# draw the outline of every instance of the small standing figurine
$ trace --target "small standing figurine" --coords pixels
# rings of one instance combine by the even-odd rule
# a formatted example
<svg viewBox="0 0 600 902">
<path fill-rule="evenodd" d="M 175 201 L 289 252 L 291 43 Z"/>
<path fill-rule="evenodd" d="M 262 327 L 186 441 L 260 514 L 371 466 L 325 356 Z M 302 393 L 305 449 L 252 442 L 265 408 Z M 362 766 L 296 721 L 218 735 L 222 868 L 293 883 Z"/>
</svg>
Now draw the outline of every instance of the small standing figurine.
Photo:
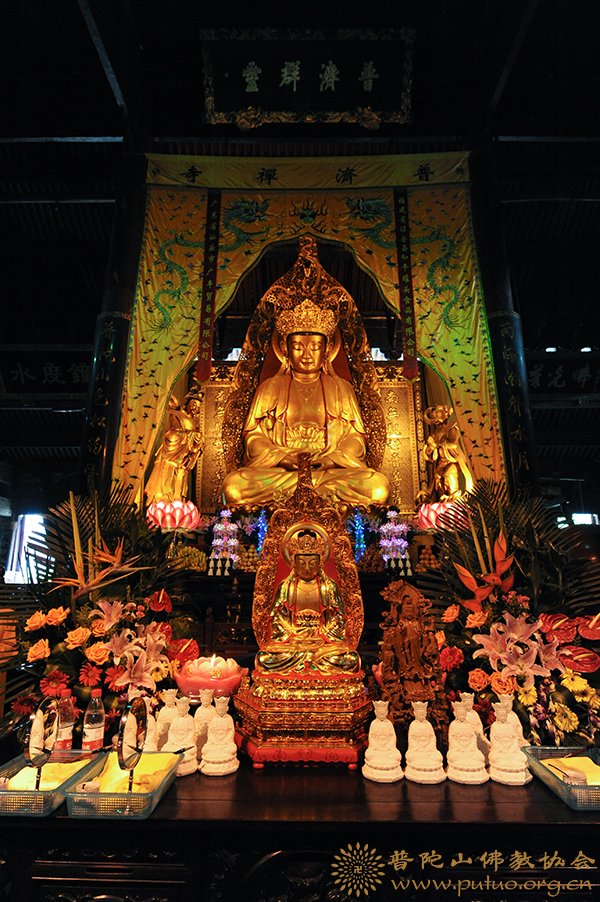
<svg viewBox="0 0 600 902">
<path fill-rule="evenodd" d="M 455 782 L 466 784 L 481 784 L 489 780 L 489 775 L 486 769 L 484 757 L 477 745 L 477 735 L 471 724 L 466 720 L 467 710 L 464 702 L 452 702 L 455 718 L 450 725 L 448 734 L 447 773 L 448 778 Z"/>
<path fill-rule="evenodd" d="M 201 689 L 200 695 L 201 704 L 198 706 L 194 715 L 197 755 L 198 761 L 200 761 L 202 756 L 202 751 L 207 739 L 208 731 L 209 726 L 216 714 L 216 710 L 213 704 L 212 705 L 214 690 L 210 689 Z"/>
<path fill-rule="evenodd" d="M 442 782 L 447 778 L 443 766 L 443 757 L 437 748 L 435 733 L 431 724 L 426 718 L 428 703 L 421 701 L 413 701 L 412 706 L 415 717 L 409 727 L 405 774 L 406 778 L 415 782 L 427 784 L 434 784 Z"/>
<path fill-rule="evenodd" d="M 184 696 L 177 699 L 176 703 L 177 713 L 169 728 L 167 740 L 162 750 L 174 752 L 183 751 L 184 753 L 177 769 L 177 776 L 184 776 L 197 771 L 196 745 L 193 715 L 189 714 L 190 703 L 188 698 Z"/>
<path fill-rule="evenodd" d="M 489 743 L 484 734 L 484 730 L 482 721 L 478 712 L 474 710 L 474 693 L 460 692 L 460 700 L 465 703 L 467 711 L 466 719 L 473 727 L 477 736 L 477 746 L 484 756 L 487 765 L 489 753 Z"/>
<path fill-rule="evenodd" d="M 168 423 L 162 444 L 156 455 L 153 468 L 146 486 L 147 505 L 162 500 L 178 500 L 187 497 L 188 478 L 204 448 L 204 438 L 200 424 L 201 401 L 204 393 L 196 385 L 185 397 L 183 407 L 179 403 L 176 397 L 172 395 L 169 401 Z"/>
<path fill-rule="evenodd" d="M 514 694 L 498 694 L 499 702 L 505 705 L 507 709 L 507 721 L 511 726 L 515 733 L 519 747 L 527 746 L 529 744 L 524 736 L 521 721 L 513 708 Z"/>
<path fill-rule="evenodd" d="M 220 696 L 215 701 L 216 716 L 211 721 L 208 728 L 207 740 L 203 748 L 202 759 L 198 768 L 202 774 L 220 776 L 234 773 L 239 768 L 239 761 L 237 757 L 237 749 L 234 738 L 235 732 L 233 719 L 228 712 L 229 696 Z"/>
<path fill-rule="evenodd" d="M 162 694 L 165 703 L 158 713 L 157 718 L 157 749 L 161 750 L 166 742 L 170 726 L 173 720 L 177 715 L 176 701 L 178 689 L 165 689 Z"/>
<path fill-rule="evenodd" d="M 517 736 L 512 726 L 508 721 L 509 708 L 503 703 L 495 703 L 493 706 L 496 718 L 490 729 L 491 746 L 490 751 L 490 776 L 493 781 L 509 785 L 524 785 L 532 779 L 525 754 L 520 749 Z"/>
<path fill-rule="evenodd" d="M 369 729 L 368 742 L 362 773 L 364 777 L 375 782 L 389 783 L 398 781 L 403 778 L 403 772 L 401 766 L 401 755 L 396 745 L 396 736 L 393 724 L 388 718 L 388 701 L 373 701 L 375 717 Z"/>
<path fill-rule="evenodd" d="M 433 478 L 428 490 L 420 500 L 453 502 L 473 490 L 473 480 L 465 454 L 461 446 L 460 430 L 453 416 L 452 408 L 445 405 L 437 405 L 425 409 L 424 420 L 432 428 L 423 450 L 424 459 L 433 467 Z"/>
</svg>

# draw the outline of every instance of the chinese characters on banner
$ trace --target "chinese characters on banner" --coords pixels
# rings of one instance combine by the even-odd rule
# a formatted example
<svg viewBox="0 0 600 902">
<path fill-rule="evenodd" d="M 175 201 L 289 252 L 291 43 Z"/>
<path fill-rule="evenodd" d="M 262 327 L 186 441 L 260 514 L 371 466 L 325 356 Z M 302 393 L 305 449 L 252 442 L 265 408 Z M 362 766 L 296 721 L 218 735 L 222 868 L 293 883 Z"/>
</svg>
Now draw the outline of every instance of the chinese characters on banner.
<svg viewBox="0 0 600 902">
<path fill-rule="evenodd" d="M 210 123 L 241 122 L 254 126 L 269 122 L 299 122 L 334 121 L 357 122 L 374 129 L 382 122 L 407 123 L 411 117 L 412 54 L 414 33 L 411 28 L 381 33 L 345 31 L 327 40 L 313 32 L 300 31 L 296 34 L 266 30 L 241 33 L 241 40 L 230 41 L 212 32 L 203 32 L 206 115 Z M 243 114 L 252 107 L 256 114 L 252 120 Z"/>
</svg>

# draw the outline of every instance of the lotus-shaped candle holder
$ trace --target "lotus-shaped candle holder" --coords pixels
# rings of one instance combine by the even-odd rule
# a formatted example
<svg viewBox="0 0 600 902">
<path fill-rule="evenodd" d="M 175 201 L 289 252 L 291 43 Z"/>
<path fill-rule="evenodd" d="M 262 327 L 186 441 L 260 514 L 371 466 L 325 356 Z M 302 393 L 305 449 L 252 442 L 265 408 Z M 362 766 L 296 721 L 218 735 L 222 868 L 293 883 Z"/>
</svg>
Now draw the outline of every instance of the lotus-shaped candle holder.
<svg viewBox="0 0 600 902">
<path fill-rule="evenodd" d="M 225 659 L 214 654 L 211 658 L 203 657 L 185 662 L 174 674 L 180 692 L 191 698 L 198 698 L 201 690 L 206 689 L 212 689 L 215 697 L 232 695 L 238 688 L 243 676 L 247 674 L 247 668 L 243 668 L 232 658 Z"/>
</svg>

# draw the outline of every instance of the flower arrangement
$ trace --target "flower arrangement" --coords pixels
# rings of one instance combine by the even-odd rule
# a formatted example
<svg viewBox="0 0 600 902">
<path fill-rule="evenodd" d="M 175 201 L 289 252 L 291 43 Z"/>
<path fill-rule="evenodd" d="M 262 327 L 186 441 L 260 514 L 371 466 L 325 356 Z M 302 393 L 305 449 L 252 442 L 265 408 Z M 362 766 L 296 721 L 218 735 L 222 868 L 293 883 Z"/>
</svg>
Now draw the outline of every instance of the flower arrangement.
<svg viewBox="0 0 600 902">
<path fill-rule="evenodd" d="M 600 569 L 594 561 L 587 565 L 575 556 L 541 499 L 512 502 L 504 488 L 486 482 L 478 484 L 473 495 L 461 500 L 439 518 L 436 536 L 443 572 L 427 574 L 429 597 L 437 580 L 442 626 L 436 635 L 447 698 L 452 702 L 463 691 L 475 693 L 474 705 L 486 727 L 494 721 L 493 704 L 502 695 L 513 695 L 513 707 L 522 722 L 525 737 L 535 744 L 589 744 L 600 727 L 600 656 L 594 646 L 600 641 L 600 615 L 597 604 Z"/>
<path fill-rule="evenodd" d="M 126 702 L 130 690 L 138 690 L 152 696 L 163 683 L 170 685 L 172 667 L 168 652 L 173 630 L 166 619 L 172 611 L 172 603 L 167 593 L 161 590 L 142 600 L 99 599 L 95 602 L 75 609 L 75 613 L 62 605 L 45 610 L 38 610 L 25 621 L 22 649 L 29 670 L 39 674 L 39 695 L 46 697 L 59 697 L 63 689 L 71 688 L 79 711 L 84 709 L 93 688 L 101 687 L 109 724 L 117 720 Z M 35 707 L 37 696 L 34 692 L 28 699 L 20 698 L 13 705 L 18 714 Z"/>
<path fill-rule="evenodd" d="M 182 571 L 180 562 L 169 555 L 170 539 L 151 527 L 128 501 L 127 491 L 116 487 L 104 504 L 96 495 L 89 498 L 70 496 L 68 502 L 48 513 L 45 522 L 46 532 L 31 545 L 33 554 L 53 564 L 45 582 L 46 594 L 38 586 L 39 608 L 22 624 L 19 643 L 22 668 L 34 678 L 33 689 L 13 702 L 12 709 L 18 715 L 30 713 L 43 697 L 59 697 L 63 689 L 72 689 L 77 715 L 81 715 L 94 688 L 101 688 L 109 728 L 116 724 L 129 695 L 136 692 L 157 698 L 161 689 L 173 686 L 173 670 L 180 661 L 182 620 L 173 610 L 173 602 L 163 584 Z M 196 640 L 185 640 L 192 658 L 199 654 Z"/>
</svg>

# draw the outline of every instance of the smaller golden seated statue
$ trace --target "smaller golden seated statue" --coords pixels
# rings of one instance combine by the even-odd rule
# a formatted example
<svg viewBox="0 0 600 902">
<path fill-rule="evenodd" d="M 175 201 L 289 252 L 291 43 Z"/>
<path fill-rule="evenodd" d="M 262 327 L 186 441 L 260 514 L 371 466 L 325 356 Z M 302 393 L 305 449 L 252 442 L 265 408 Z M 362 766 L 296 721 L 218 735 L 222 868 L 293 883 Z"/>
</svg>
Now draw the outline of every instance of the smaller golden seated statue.
<svg viewBox="0 0 600 902">
<path fill-rule="evenodd" d="M 258 672 L 281 673 L 316 671 L 323 674 L 356 673 L 360 670 L 360 659 L 358 653 L 350 649 L 345 639 L 345 622 L 343 602 L 336 582 L 324 573 L 323 566 L 329 557 L 330 549 L 324 531 L 315 526 L 309 529 L 297 524 L 285 536 L 282 543 L 282 554 L 293 569 L 277 588 L 270 616 L 270 634 L 266 645 L 257 654 L 256 665 Z"/>
<path fill-rule="evenodd" d="M 254 768 L 273 763 L 308 761 L 313 763 L 344 764 L 355 770 L 366 740 L 366 726 L 371 709 L 357 648 L 364 622 L 362 598 L 352 547 L 340 513 L 313 489 L 308 458 L 300 458 L 297 489 L 287 505 L 273 512 L 262 550 L 254 588 L 252 622 L 259 649 L 252 674 L 243 681 L 234 699 L 238 717 L 237 743 L 252 758 Z"/>
<path fill-rule="evenodd" d="M 204 448 L 204 437 L 200 427 L 201 391 L 197 387 L 186 395 L 182 407 L 173 395 L 169 400 L 168 423 L 162 443 L 155 457 L 153 468 L 145 489 L 146 504 L 164 500 L 179 500 L 187 498 L 187 483 L 189 474 L 194 468 Z"/>
</svg>

